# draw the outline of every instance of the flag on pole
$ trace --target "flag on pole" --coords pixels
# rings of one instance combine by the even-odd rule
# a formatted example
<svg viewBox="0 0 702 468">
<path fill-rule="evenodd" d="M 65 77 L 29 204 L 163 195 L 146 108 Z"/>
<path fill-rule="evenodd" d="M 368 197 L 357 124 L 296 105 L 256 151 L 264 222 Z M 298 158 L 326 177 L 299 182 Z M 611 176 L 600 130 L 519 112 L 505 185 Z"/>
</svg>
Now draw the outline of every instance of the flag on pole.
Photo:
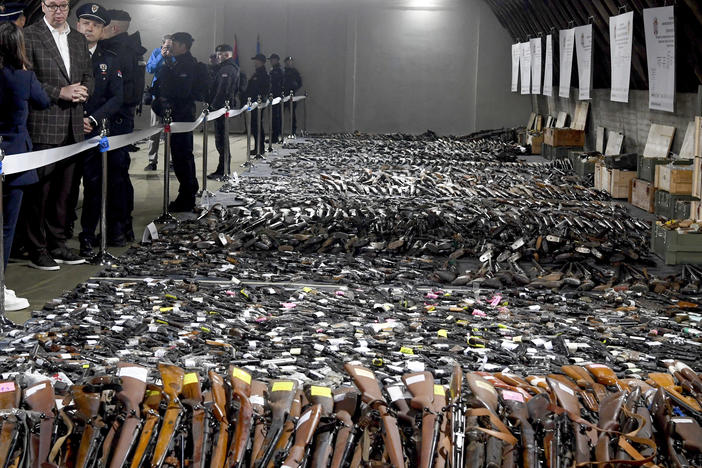
<svg viewBox="0 0 702 468">
<path fill-rule="evenodd" d="M 256 55 L 263 53 L 261 51 L 260 35 L 257 35 L 256 51 Z"/>
<path fill-rule="evenodd" d="M 238 43 L 236 33 L 234 37 L 233 54 L 233 58 L 236 64 L 239 65 L 239 64 Z"/>
</svg>

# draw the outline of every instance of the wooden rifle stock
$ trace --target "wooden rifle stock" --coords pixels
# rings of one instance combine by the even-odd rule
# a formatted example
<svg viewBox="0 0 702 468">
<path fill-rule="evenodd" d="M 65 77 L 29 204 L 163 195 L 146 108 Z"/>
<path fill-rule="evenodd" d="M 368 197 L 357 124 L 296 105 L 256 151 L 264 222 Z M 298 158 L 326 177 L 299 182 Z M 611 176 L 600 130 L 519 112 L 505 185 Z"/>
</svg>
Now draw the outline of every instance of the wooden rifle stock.
<svg viewBox="0 0 702 468">
<path fill-rule="evenodd" d="M 334 413 L 341 426 L 337 434 L 330 468 L 342 468 L 344 462 L 343 458 L 346 450 L 346 446 L 353 429 L 353 418 L 358 409 L 359 399 L 359 395 L 357 391 L 351 387 L 344 387 L 334 390 Z"/>
<path fill-rule="evenodd" d="M 586 392 L 574 382 L 566 376 L 561 374 L 549 374 L 548 377 L 558 381 L 567 386 L 581 398 L 588 410 L 593 412 L 597 412 L 599 408 L 598 403 L 593 394 Z"/>
<path fill-rule="evenodd" d="M 251 392 L 251 375 L 247 372 L 232 366 L 229 370 L 230 381 L 233 397 L 239 402 L 239 407 L 234 435 L 229 450 L 227 457 L 227 466 L 230 468 L 238 468 L 242 463 L 248 443 L 253 422 L 253 408 L 249 399 Z"/>
<path fill-rule="evenodd" d="M 18 421 L 14 411 L 19 407 L 21 398 L 21 392 L 20 388 L 14 380 L 0 380 L 0 413 L 3 417 L 2 424 L 0 431 L 0 468 L 4 468 L 8 459 L 11 455 L 18 435 L 17 430 L 17 425 Z"/>
<path fill-rule="evenodd" d="M 300 417 L 295 427 L 295 437 L 293 445 L 288 454 L 281 468 L 298 468 L 302 466 L 305 461 L 307 448 L 310 444 L 321 419 L 322 409 L 321 405 L 315 404 L 305 411 Z"/>
<path fill-rule="evenodd" d="M 678 452 L 675 447 L 673 433 L 673 424 L 670 422 L 672 410 L 667 397 L 663 389 L 659 387 L 654 396 L 651 405 L 651 413 L 655 422 L 658 445 L 663 447 L 670 460 L 670 464 L 676 468 L 685 468 L 690 465 L 683 455 Z"/>
<path fill-rule="evenodd" d="M 278 442 L 282 435 L 285 422 L 291 410 L 292 403 L 297 393 L 297 383 L 293 381 L 279 380 L 270 382 L 268 390 L 268 403 L 271 413 L 271 422 L 267 432 L 262 446 L 255 461 L 254 466 L 257 468 L 267 467 L 269 462 L 273 459 L 274 452 Z"/>
<path fill-rule="evenodd" d="M 627 386 L 619 380 L 613 370 L 607 366 L 602 364 L 589 364 L 584 367 L 595 377 L 597 382 L 606 386 L 614 386 L 620 390 L 628 390 Z"/>
<path fill-rule="evenodd" d="M 362 400 L 367 404 L 376 408 L 380 415 L 385 430 L 383 434 L 386 448 L 392 464 L 395 468 L 403 468 L 406 466 L 403 454 L 401 438 L 396 418 L 388 413 L 387 406 L 374 373 L 369 369 L 359 366 L 352 365 L 347 363 L 343 366 L 352 378 L 355 384 L 362 393 Z"/>
<path fill-rule="evenodd" d="M 565 365 L 560 367 L 565 374 L 572 378 L 581 388 L 590 389 L 594 394 L 598 402 L 605 398 L 607 394 L 606 388 L 601 384 L 595 381 L 592 376 L 584 367 L 575 365 Z"/>
<path fill-rule="evenodd" d="M 162 392 L 161 388 L 154 385 L 147 385 L 146 395 L 143 405 L 142 414 L 146 414 L 143 427 L 129 468 L 139 468 L 144 460 L 148 450 L 155 438 L 158 431 L 158 427 L 160 420 L 159 409 L 162 399 Z"/>
<path fill-rule="evenodd" d="M 301 389 L 298 389 L 292 403 L 289 416 L 284 424 L 282 433 L 275 447 L 274 454 L 269 463 L 267 468 L 275 468 L 276 459 L 278 454 L 287 452 L 294 434 L 296 425 L 302 413 L 303 399 L 303 393 Z"/>
<path fill-rule="evenodd" d="M 433 464 L 433 458 L 432 447 L 435 447 L 435 442 L 437 434 L 435 434 L 435 423 L 437 416 L 432 410 L 434 399 L 434 380 L 433 375 L 429 372 L 420 372 L 418 373 L 406 374 L 401 377 L 413 397 L 410 402 L 410 406 L 415 409 L 421 411 L 422 415 L 421 432 L 421 446 L 418 468 L 427 468 Z"/>
<path fill-rule="evenodd" d="M 55 400 L 54 392 L 50 381 L 43 381 L 26 389 L 24 393 L 24 400 L 29 408 L 40 415 L 39 434 L 31 433 L 32 459 L 32 468 L 40 468 L 42 464 L 48 461 L 48 456 L 51 449 L 51 445 L 53 433 Z"/>
<path fill-rule="evenodd" d="M 203 398 L 198 374 L 195 372 L 184 374 L 182 395 L 183 397 L 181 403 L 190 410 L 191 416 L 191 425 L 190 432 L 192 443 L 192 465 L 196 468 L 203 468 L 205 461 L 205 448 L 207 444 L 207 437 L 206 427 L 208 423 L 205 409 L 203 405 Z"/>
<path fill-rule="evenodd" d="M 627 392 L 618 392 L 609 395 L 600 402 L 599 421 L 599 427 L 605 431 L 600 434 L 595 447 L 595 454 L 597 462 L 606 462 L 610 461 L 610 441 L 611 437 L 608 431 L 615 431 L 619 430 L 619 416 L 622 408 L 626 400 Z"/>
<path fill-rule="evenodd" d="M 227 401 L 226 391 L 224 385 L 224 381 L 222 377 L 214 371 L 210 370 L 208 374 L 210 382 L 213 402 L 212 411 L 219 425 L 217 438 L 213 446 L 210 464 L 210 468 L 222 468 L 225 463 L 228 439 L 229 427 L 228 419 L 226 411 Z"/>
<path fill-rule="evenodd" d="M 180 402 L 179 396 L 182 391 L 184 376 L 185 372 L 182 368 L 172 365 L 160 363 L 159 368 L 163 385 L 164 393 L 169 397 L 168 406 L 164 415 L 161 429 L 159 432 L 156 444 L 151 461 L 151 468 L 160 468 L 168 452 L 171 448 L 174 440 L 175 434 L 183 414 L 183 408 Z"/>
<path fill-rule="evenodd" d="M 435 429 L 434 434 L 435 448 L 430 449 L 432 454 L 431 459 L 434 460 L 434 468 L 444 468 L 447 464 L 450 458 L 451 436 L 449 430 L 450 426 L 449 422 L 449 418 L 445 416 L 445 411 L 448 405 L 448 401 L 445 389 L 440 385 L 434 385 L 434 400 L 432 410 L 437 416 L 435 422 Z"/>
<path fill-rule="evenodd" d="M 94 455 L 95 445 L 94 439 L 99 435 L 99 430 L 105 426 L 98 414 L 100 408 L 101 398 L 100 393 L 85 393 L 85 386 L 72 386 L 71 391 L 76 408 L 80 417 L 84 422 L 83 432 L 76 457 L 75 464 L 75 468 L 85 468 L 88 464 Z"/>
<path fill-rule="evenodd" d="M 315 449 L 311 457 L 310 468 L 326 468 L 329 464 L 330 459 L 332 452 L 332 440 L 335 432 L 331 426 L 327 430 L 323 430 L 317 433 L 315 437 L 314 444 Z M 306 395 L 311 404 L 320 406 L 321 412 L 321 416 L 326 422 L 332 414 L 334 409 L 334 402 L 331 388 L 316 386 L 309 386 L 306 390 Z M 296 435 L 296 443 L 297 441 L 297 433 Z"/>
<path fill-rule="evenodd" d="M 481 430 L 489 435 L 485 449 L 485 462 L 487 468 L 500 467 L 503 450 L 503 440 L 510 445 L 515 445 L 516 440 L 496 415 L 498 404 L 498 397 L 497 392 L 492 384 L 479 375 L 474 373 L 470 373 L 466 375 L 466 380 L 474 396 L 482 405 L 486 409 L 482 411 L 474 409 L 469 412 L 481 416 L 486 416 L 490 419 L 491 425 L 490 429 L 481 428 Z"/>
<path fill-rule="evenodd" d="M 688 406 L 695 411 L 702 411 L 702 407 L 700 405 L 693 397 L 682 395 L 679 390 L 679 387 L 676 387 L 675 382 L 672 375 L 664 373 L 649 373 L 648 378 L 657 387 L 663 388 L 668 395 Z"/>
<path fill-rule="evenodd" d="M 512 389 L 502 389 L 500 393 L 503 405 L 507 410 L 507 415 L 514 425 L 520 427 L 521 441 L 521 465 L 525 468 L 534 468 L 538 467 L 538 448 L 536 443 L 534 430 L 529 421 L 529 415 L 524 395 L 514 388 Z"/>
<path fill-rule="evenodd" d="M 110 461 L 109 468 L 122 468 L 125 464 L 128 457 L 137 439 L 141 426 L 141 415 L 140 406 L 144 399 L 148 369 L 139 365 L 120 362 L 118 366 L 118 375 L 122 381 L 122 390 L 115 396 L 123 405 L 123 416 L 124 420 L 121 427 L 120 434 Z"/>
<path fill-rule="evenodd" d="M 253 468 L 253 461 L 256 460 L 263 444 L 265 436 L 265 420 L 264 416 L 265 412 L 265 394 L 267 387 L 265 383 L 254 379 L 251 386 L 251 395 L 250 400 L 254 413 L 254 418 L 253 439 L 250 458 L 252 462 L 249 467 Z"/>
<path fill-rule="evenodd" d="M 463 372 L 460 366 L 456 364 L 453 369 L 449 390 L 451 410 L 450 416 L 452 440 L 451 441 L 451 467 L 464 467 L 464 454 L 466 430 L 466 419 L 465 404 L 462 393 L 463 381 Z"/>
<path fill-rule="evenodd" d="M 568 416 L 572 423 L 572 434 L 575 440 L 575 459 L 576 463 L 582 463 L 590 460 L 590 440 L 587 434 L 580 428 L 580 424 L 573 418 L 579 418 L 581 413 L 581 407 L 575 392 L 568 386 L 554 379 L 547 377 L 547 381 L 559 403 L 566 411 Z"/>
</svg>

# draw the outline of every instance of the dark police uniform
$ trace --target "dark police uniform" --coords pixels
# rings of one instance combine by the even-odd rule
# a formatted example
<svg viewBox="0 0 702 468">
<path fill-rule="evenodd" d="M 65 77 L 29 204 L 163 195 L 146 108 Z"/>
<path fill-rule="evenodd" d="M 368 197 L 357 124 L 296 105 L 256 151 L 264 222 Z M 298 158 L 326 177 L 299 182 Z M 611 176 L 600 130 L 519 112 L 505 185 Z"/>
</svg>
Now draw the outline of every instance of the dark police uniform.
<svg viewBox="0 0 702 468">
<path fill-rule="evenodd" d="M 216 110 L 224 107 L 226 101 L 229 101 L 231 109 L 236 107 L 235 98 L 239 92 L 240 70 L 232 57 L 222 62 L 214 69 L 213 78 L 213 84 L 209 100 L 211 108 Z M 218 165 L 213 175 L 218 176 L 223 175 L 224 167 L 225 143 L 225 116 L 222 116 L 215 121 L 215 142 L 219 157 Z"/>
<path fill-rule="evenodd" d="M 148 51 L 142 46 L 139 32 L 129 35 L 125 32 L 100 42 L 104 48 L 115 52 L 119 58 L 120 67 L 123 77 L 124 98 L 123 103 L 117 114 L 110 122 L 110 135 L 121 135 L 133 132 L 136 109 L 141 102 L 145 85 L 145 69 L 144 54 Z M 130 241 L 134 239 L 131 214 L 134 206 L 134 192 L 129 175 L 129 170 L 131 159 L 127 146 L 110 152 L 110 158 L 114 160 L 115 170 L 122 173 L 121 178 L 124 182 L 120 196 L 126 203 L 123 213 L 124 219 L 120 220 L 120 226 L 116 226 L 123 232 L 115 232 L 115 243 L 123 244 L 122 236 Z M 130 17 L 126 12 L 118 10 L 111 10 L 107 12 L 112 20 L 131 21 Z"/>
<path fill-rule="evenodd" d="M 246 98 L 250 98 L 253 104 L 256 102 L 259 96 L 265 101 L 270 91 L 270 79 L 264 65 L 256 69 L 255 73 L 248 81 L 246 93 Z M 264 144 L 265 134 L 262 116 L 262 113 L 257 108 L 251 112 L 251 131 L 255 142 L 254 151 L 256 154 L 260 144 L 262 154 L 264 151 Z M 252 60 L 261 60 L 265 63 L 266 57 L 260 54 L 252 58 Z M 258 136 L 258 126 L 257 121 L 261 121 L 261 134 Z"/>
<path fill-rule="evenodd" d="M 93 129 L 85 138 L 90 138 L 99 135 L 103 119 L 110 121 L 117 116 L 123 100 L 123 80 L 119 65 L 119 59 L 115 53 L 103 48 L 99 43 L 92 55 L 93 72 L 95 80 L 95 90 L 83 107 L 85 116 L 91 121 Z M 102 156 L 96 147 L 84 153 L 83 162 L 83 176 L 84 198 L 81 219 L 82 231 L 79 236 L 81 247 L 81 255 L 88 256 L 96 243 L 96 231 L 100 218 L 102 191 Z M 122 189 L 124 184 L 123 175 L 119 168 L 120 162 L 112 152 L 108 158 L 107 225 L 108 229 L 107 238 L 111 239 L 118 234 L 122 235 L 120 223 L 124 215 L 125 201 L 122 196 Z"/>
<path fill-rule="evenodd" d="M 302 78 L 296 67 L 286 65 L 284 71 L 284 82 L 283 84 L 285 96 L 289 95 L 292 90 L 295 94 L 302 86 Z M 296 111 L 297 103 L 293 103 L 293 115 L 292 134 L 296 133 L 297 126 L 296 117 Z M 285 61 L 292 60 L 292 57 L 288 57 Z"/>
<path fill-rule="evenodd" d="M 196 112 L 194 83 L 198 65 L 196 60 L 189 51 L 184 54 L 175 57 L 175 62 L 165 64 L 159 77 L 157 90 L 158 98 L 164 100 L 166 106 L 171 108 L 172 122 L 194 122 Z M 196 196 L 199 186 L 196 176 L 193 149 L 193 132 L 186 133 L 174 133 L 171 137 L 171 150 L 174 170 L 179 183 L 179 192 L 177 198 L 171 204 L 169 209 L 173 211 L 190 211 L 194 208 Z M 177 41 L 176 34 L 172 40 Z"/>
<path fill-rule="evenodd" d="M 271 88 L 270 92 L 274 97 L 280 97 L 283 92 L 284 72 L 279 62 L 278 64 L 272 66 L 270 73 Z M 282 120 L 282 105 L 278 104 L 272 108 L 272 134 L 273 132 L 272 140 L 275 144 L 280 141 Z M 279 59 L 278 54 L 272 54 L 269 59 Z"/>
</svg>

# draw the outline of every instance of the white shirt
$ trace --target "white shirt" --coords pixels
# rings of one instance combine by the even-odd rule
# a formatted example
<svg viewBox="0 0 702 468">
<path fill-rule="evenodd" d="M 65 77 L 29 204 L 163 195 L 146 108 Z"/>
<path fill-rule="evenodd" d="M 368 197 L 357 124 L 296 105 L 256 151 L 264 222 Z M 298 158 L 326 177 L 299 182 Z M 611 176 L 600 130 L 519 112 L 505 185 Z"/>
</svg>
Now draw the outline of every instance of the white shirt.
<svg viewBox="0 0 702 468">
<path fill-rule="evenodd" d="M 97 43 L 88 49 L 91 56 L 93 55 L 97 47 Z"/>
<path fill-rule="evenodd" d="M 67 22 L 64 25 L 64 30 L 60 31 L 56 29 L 50 25 L 44 16 L 44 20 L 52 35 L 56 44 L 65 66 L 67 72 L 70 78 L 70 55 L 68 43 L 68 35 L 70 32 L 70 27 Z"/>
</svg>

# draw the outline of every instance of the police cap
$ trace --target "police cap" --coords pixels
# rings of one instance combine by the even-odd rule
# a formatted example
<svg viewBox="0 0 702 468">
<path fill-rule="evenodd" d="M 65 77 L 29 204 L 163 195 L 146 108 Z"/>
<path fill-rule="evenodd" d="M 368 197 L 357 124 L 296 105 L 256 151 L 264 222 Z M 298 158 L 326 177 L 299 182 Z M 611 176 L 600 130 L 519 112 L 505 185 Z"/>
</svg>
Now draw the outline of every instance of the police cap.
<svg viewBox="0 0 702 468">
<path fill-rule="evenodd" d="M 104 25 L 109 25 L 111 18 L 106 9 L 100 5 L 96 3 L 87 3 L 79 7 L 76 11 L 76 16 L 80 19 L 82 18 L 92 20 L 103 24 Z"/>
<path fill-rule="evenodd" d="M 265 56 L 265 55 L 259 53 L 253 57 L 252 56 L 252 60 L 258 60 L 264 62 L 267 60 Z"/>
<path fill-rule="evenodd" d="M 294 60 L 292 56 L 289 56 L 284 59 L 285 62 L 289 62 Z"/>
<path fill-rule="evenodd" d="M 231 45 L 227 44 L 221 44 L 216 47 L 215 52 L 233 52 L 233 48 Z"/>
<path fill-rule="evenodd" d="M 270 55 L 269 60 L 277 59 L 280 60 L 280 56 L 278 54 L 274 53 Z"/>
<path fill-rule="evenodd" d="M 24 10 L 25 5 L 21 3 L 7 3 L 3 5 L 0 5 L 0 21 L 14 21 L 24 14 L 23 10 Z"/>
<path fill-rule="evenodd" d="M 113 9 L 108 11 L 109 16 L 112 20 L 116 21 L 120 21 L 131 22 L 131 17 L 127 11 L 121 10 Z"/>
<path fill-rule="evenodd" d="M 190 33 L 186 32 L 177 32 L 173 34 L 171 38 L 173 42 L 177 42 L 186 45 L 188 49 L 193 45 L 194 39 Z"/>
</svg>

